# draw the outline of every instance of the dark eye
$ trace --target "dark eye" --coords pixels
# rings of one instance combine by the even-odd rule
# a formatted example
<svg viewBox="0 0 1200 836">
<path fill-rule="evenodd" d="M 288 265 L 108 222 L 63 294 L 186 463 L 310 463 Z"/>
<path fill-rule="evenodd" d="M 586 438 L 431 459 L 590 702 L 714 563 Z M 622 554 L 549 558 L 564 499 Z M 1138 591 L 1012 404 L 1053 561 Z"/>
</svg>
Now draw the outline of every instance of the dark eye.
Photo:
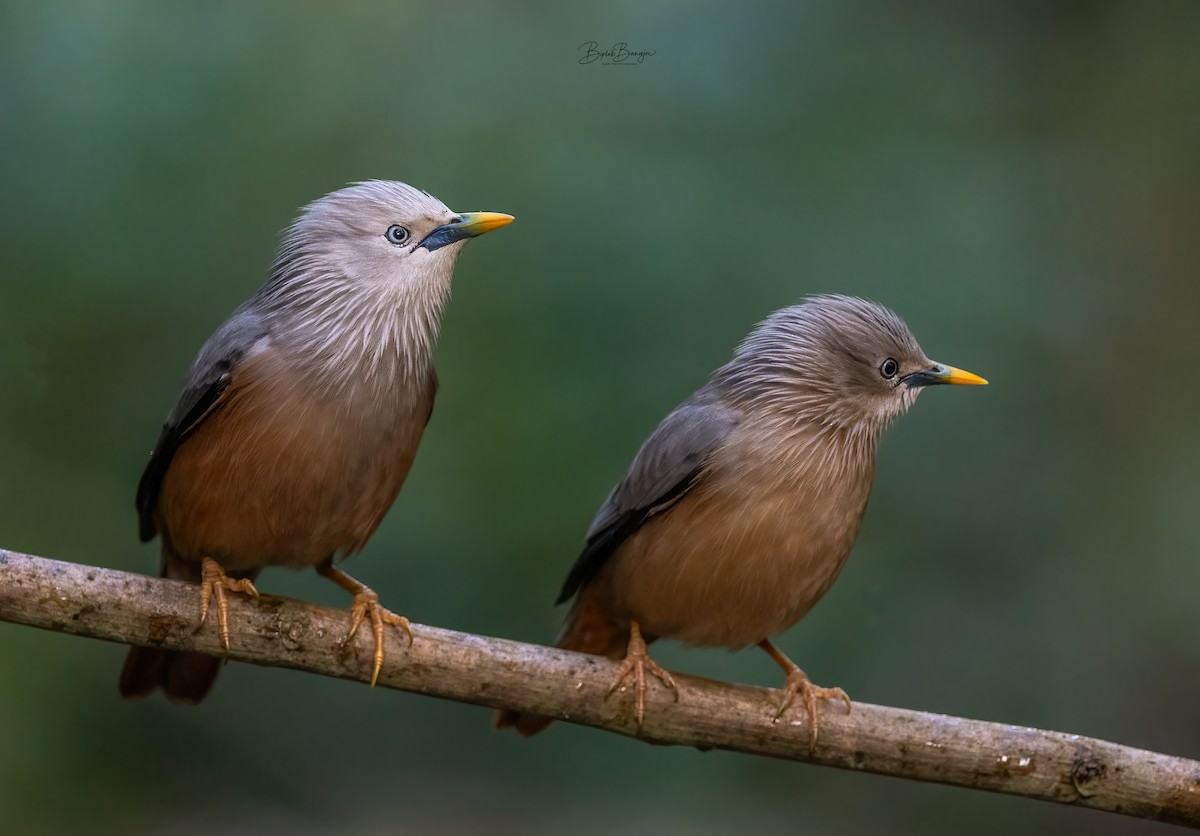
<svg viewBox="0 0 1200 836">
<path fill-rule="evenodd" d="M 392 225 L 387 230 L 384 237 L 391 243 L 397 245 L 404 244 L 410 237 L 409 231 L 405 227 L 398 225 Z"/>
<path fill-rule="evenodd" d="M 886 379 L 891 379 L 898 373 L 899 369 L 897 361 L 892 358 L 888 358 L 880 365 L 880 374 Z"/>
</svg>

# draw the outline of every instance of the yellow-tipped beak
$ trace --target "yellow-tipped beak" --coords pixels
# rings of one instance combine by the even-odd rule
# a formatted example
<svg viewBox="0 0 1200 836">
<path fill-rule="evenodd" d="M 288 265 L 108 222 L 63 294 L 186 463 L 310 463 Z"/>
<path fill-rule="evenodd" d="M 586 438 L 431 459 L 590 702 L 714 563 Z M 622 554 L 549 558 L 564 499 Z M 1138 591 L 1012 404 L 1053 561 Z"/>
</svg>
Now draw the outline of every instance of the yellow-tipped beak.
<svg viewBox="0 0 1200 836">
<path fill-rule="evenodd" d="M 914 388 L 932 385 L 945 384 L 974 385 L 986 385 L 987 381 L 983 378 L 964 370 L 938 363 L 933 363 L 932 367 L 915 371 L 904 376 L 901 381 L 910 388 Z"/>
<path fill-rule="evenodd" d="M 414 249 L 423 248 L 432 251 L 453 243 L 475 237 L 512 222 L 514 217 L 505 213 L 482 212 L 463 213 L 456 219 L 435 229 L 426 236 Z"/>
<path fill-rule="evenodd" d="M 505 213 L 483 212 L 461 213 L 462 223 L 454 225 L 467 237 L 474 237 L 511 223 L 515 220 L 514 216 Z"/>
<path fill-rule="evenodd" d="M 970 372 L 955 367 L 938 364 L 939 370 L 931 376 L 934 383 L 964 385 L 986 385 L 989 381 Z"/>
</svg>

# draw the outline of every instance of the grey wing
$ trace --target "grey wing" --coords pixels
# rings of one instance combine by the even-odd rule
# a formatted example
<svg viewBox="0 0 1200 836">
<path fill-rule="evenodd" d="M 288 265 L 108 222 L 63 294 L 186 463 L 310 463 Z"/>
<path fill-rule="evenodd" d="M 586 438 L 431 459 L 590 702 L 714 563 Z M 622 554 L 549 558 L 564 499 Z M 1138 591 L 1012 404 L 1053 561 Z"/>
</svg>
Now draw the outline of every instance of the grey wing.
<svg viewBox="0 0 1200 836">
<path fill-rule="evenodd" d="M 135 502 L 139 519 L 139 537 L 145 542 L 157 534 L 154 514 L 163 479 L 174 455 L 183 441 L 216 409 L 237 365 L 268 333 L 261 316 L 242 307 L 216 331 L 200 350 L 185 378 L 180 394 L 165 423 L 138 486 Z"/>
<path fill-rule="evenodd" d="M 693 487 L 703 467 L 715 450 L 722 446 L 738 422 L 738 416 L 709 384 L 670 413 L 642 445 L 625 476 L 614 488 L 597 513 L 587 533 L 587 543 L 568 574 L 556 603 L 565 602 L 590 581 L 619 546 L 648 520 L 665 510 Z"/>
</svg>

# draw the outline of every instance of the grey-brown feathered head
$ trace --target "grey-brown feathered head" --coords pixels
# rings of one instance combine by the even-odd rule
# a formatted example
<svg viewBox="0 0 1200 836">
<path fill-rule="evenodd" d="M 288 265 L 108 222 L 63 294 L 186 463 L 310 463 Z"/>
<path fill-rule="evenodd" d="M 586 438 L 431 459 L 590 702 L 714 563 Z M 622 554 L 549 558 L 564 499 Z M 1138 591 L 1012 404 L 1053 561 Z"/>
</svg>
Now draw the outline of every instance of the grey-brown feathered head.
<svg viewBox="0 0 1200 836">
<path fill-rule="evenodd" d="M 434 196 L 401 182 L 376 180 L 358 183 L 329 194 L 308 205 L 286 231 L 267 281 L 250 304 L 270 320 L 275 331 L 333 370 L 398 368 L 411 370 L 426 360 L 438 330 L 441 312 L 449 294 L 454 264 L 466 240 L 513 221 L 512 216 L 496 213 L 455 213 Z"/>
<path fill-rule="evenodd" d="M 987 383 L 970 373 L 929 360 L 902 319 L 887 308 L 863 299 L 837 295 L 808 297 L 802 304 L 776 311 L 759 324 L 739 346 L 733 359 L 717 373 L 717 381 L 736 401 L 751 409 L 762 410 L 799 429 L 816 427 L 835 428 L 874 440 L 890 421 L 907 410 L 925 385 Z"/>
</svg>

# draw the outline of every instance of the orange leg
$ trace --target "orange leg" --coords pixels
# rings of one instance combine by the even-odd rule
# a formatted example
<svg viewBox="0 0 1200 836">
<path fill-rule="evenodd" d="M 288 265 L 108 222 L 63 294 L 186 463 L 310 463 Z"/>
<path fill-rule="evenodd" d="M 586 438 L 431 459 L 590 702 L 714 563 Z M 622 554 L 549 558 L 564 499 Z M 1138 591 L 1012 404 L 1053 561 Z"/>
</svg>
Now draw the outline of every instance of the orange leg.
<svg viewBox="0 0 1200 836">
<path fill-rule="evenodd" d="M 606 699 L 622 686 L 626 679 L 632 675 L 634 679 L 636 699 L 635 706 L 635 713 L 638 729 L 642 727 L 644 716 L 644 702 L 646 686 L 646 674 L 647 670 L 674 692 L 675 702 L 679 701 L 679 689 L 670 674 L 651 659 L 648 654 L 647 646 L 641 634 L 637 621 L 631 621 L 631 633 L 626 655 L 616 679 L 606 695 Z"/>
<path fill-rule="evenodd" d="M 259 594 L 249 579 L 234 579 L 228 576 L 217 562 L 205 556 L 201 563 L 200 617 L 197 630 L 204 624 L 208 613 L 210 598 L 215 595 L 217 602 L 218 625 L 222 645 L 226 652 L 230 650 L 230 632 L 228 624 L 228 607 L 227 591 L 247 593 L 258 599 Z"/>
<path fill-rule="evenodd" d="M 374 644 L 372 677 L 370 684 L 374 688 L 384 660 L 384 625 L 399 627 L 407 634 L 408 646 L 412 646 L 413 636 L 408 619 L 393 613 L 380 605 L 377 593 L 341 570 L 334 567 L 331 560 L 318 565 L 316 569 L 319 574 L 329 579 L 354 596 L 351 612 L 351 627 L 344 641 L 349 643 L 366 617 L 370 617 Z"/>
<path fill-rule="evenodd" d="M 810 737 L 810 751 L 815 747 L 818 734 L 818 724 L 817 703 L 818 699 L 840 699 L 845 703 L 848 714 L 851 709 L 851 700 L 841 688 L 825 688 L 814 685 L 802 670 L 768 640 L 764 639 L 757 645 L 767 652 L 787 673 L 782 701 L 775 716 L 778 720 L 792 703 L 797 693 L 800 694 L 809 716 Z"/>
</svg>

